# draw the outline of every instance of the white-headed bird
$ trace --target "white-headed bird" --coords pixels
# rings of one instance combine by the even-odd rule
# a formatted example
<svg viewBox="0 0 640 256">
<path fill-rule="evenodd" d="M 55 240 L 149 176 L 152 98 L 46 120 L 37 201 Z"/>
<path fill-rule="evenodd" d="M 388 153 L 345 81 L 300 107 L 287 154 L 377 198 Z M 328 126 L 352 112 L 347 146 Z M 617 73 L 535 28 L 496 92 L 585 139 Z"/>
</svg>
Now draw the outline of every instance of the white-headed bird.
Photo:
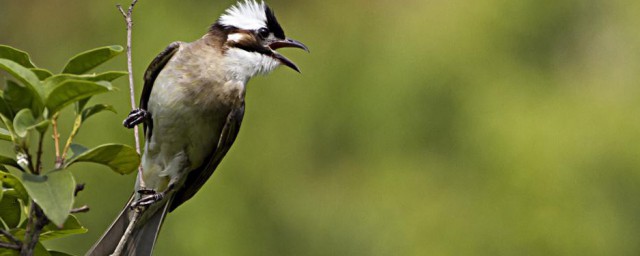
<svg viewBox="0 0 640 256">
<path fill-rule="evenodd" d="M 308 50 L 304 44 L 286 37 L 272 10 L 263 2 L 259 3 L 252 0 L 247 0 L 227 9 L 203 37 L 193 42 L 173 42 L 152 61 L 144 75 L 145 82 L 141 97 L 140 108 L 131 112 L 123 124 L 130 129 L 140 123 L 144 124 L 146 142 L 142 160 L 143 176 L 138 178 L 133 196 L 120 215 L 87 255 L 110 255 L 114 251 L 131 220 L 135 206 L 145 208 L 134 225 L 131 235 L 124 245 L 123 255 L 147 256 L 151 254 L 165 215 L 195 195 L 212 174 L 232 145 L 239 131 L 245 108 L 244 98 L 246 85 L 250 78 L 259 74 L 268 74 L 281 64 L 299 71 L 294 63 L 276 51 L 280 48 L 293 47 Z M 144 181 L 145 188 L 140 185 L 140 178 Z"/>
</svg>

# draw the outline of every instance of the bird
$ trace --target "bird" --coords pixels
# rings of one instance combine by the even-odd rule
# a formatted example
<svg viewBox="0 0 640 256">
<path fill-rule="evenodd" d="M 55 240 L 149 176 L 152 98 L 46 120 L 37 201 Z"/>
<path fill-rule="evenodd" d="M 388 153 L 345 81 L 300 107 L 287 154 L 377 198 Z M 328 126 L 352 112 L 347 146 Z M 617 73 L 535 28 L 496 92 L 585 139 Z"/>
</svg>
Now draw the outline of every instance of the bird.
<svg viewBox="0 0 640 256">
<path fill-rule="evenodd" d="M 136 207 L 145 208 L 135 222 L 130 235 L 123 244 L 122 254 L 140 256 L 151 255 L 161 227 L 166 215 L 194 196 L 211 176 L 234 142 L 238 134 L 245 110 L 245 95 L 247 82 L 254 76 L 269 74 L 282 64 L 300 73 L 299 66 L 275 50 L 287 47 L 310 51 L 306 45 L 286 36 L 273 11 L 266 3 L 252 0 L 238 2 L 226 9 L 202 37 L 192 42 L 173 42 L 151 62 L 145 73 L 139 108 L 132 111 L 124 121 L 124 127 L 133 128 L 140 123 L 144 126 L 145 144 L 141 163 L 143 172 L 138 177 L 133 195 L 112 225 L 85 255 L 94 256 L 110 255 L 114 252 L 132 219 Z"/>
</svg>

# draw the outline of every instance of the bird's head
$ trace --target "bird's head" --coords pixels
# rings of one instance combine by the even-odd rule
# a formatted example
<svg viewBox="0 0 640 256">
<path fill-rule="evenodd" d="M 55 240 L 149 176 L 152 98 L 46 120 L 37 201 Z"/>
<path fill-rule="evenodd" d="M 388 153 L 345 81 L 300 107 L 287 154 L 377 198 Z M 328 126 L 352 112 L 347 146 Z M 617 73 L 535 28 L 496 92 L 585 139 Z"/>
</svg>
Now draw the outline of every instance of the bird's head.
<svg viewBox="0 0 640 256">
<path fill-rule="evenodd" d="M 278 22 L 272 10 L 263 2 L 258 3 L 254 0 L 245 0 L 227 9 L 223 15 L 216 22 L 213 27 L 219 29 L 225 36 L 225 40 L 224 45 L 230 50 L 226 53 L 234 56 L 231 57 L 236 61 L 238 65 L 254 65 L 246 69 L 255 68 L 255 73 L 267 73 L 271 71 L 281 63 L 299 72 L 299 68 L 290 60 L 276 51 L 277 49 L 288 47 L 298 48 L 309 51 L 307 47 L 301 42 L 286 37 L 284 31 Z"/>
</svg>

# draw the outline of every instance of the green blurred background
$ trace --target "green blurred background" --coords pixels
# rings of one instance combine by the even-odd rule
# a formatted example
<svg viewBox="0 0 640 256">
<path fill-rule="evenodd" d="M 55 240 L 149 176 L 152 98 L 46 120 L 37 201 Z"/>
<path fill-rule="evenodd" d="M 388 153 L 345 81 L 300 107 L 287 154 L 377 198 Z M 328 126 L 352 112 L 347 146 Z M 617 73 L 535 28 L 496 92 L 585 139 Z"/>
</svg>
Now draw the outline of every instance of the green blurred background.
<svg viewBox="0 0 640 256">
<path fill-rule="evenodd" d="M 295 1 L 271 0 L 271 5 L 288 35 L 308 44 L 313 53 L 292 50 L 281 51 L 302 67 L 302 76 L 285 68 L 250 82 L 247 95 L 247 109 L 240 137 L 213 177 L 194 198 L 167 217 L 155 255 L 640 255 L 640 66 L 640 0 L 556 0 L 408 1 L 356 0 Z M 102 45 L 125 44 L 124 22 L 114 6 L 118 1 L 55 0 L 39 1 L 0 0 L 0 42 L 28 51 L 37 65 L 58 71 L 73 54 Z M 189 0 L 140 0 L 134 15 L 134 69 L 140 93 L 142 73 L 153 57 L 172 41 L 195 41 L 232 1 Z M 90 233 L 47 243 L 50 247 L 78 254 L 84 253 L 114 219 L 130 194 L 135 175 L 119 176 L 100 166 L 87 164 L 74 167 L 78 182 L 87 183 L 87 189 L 79 195 L 77 205 L 88 204 L 92 211 L 78 216 Z M 129 109 L 126 79 L 119 79 L 120 92 L 95 98 L 115 105 L 119 114 L 104 114 L 88 122 L 77 141 L 89 146 L 109 142 L 132 143 L 132 132 L 120 126 Z M 104 68 L 126 70 L 124 54 Z"/>
</svg>

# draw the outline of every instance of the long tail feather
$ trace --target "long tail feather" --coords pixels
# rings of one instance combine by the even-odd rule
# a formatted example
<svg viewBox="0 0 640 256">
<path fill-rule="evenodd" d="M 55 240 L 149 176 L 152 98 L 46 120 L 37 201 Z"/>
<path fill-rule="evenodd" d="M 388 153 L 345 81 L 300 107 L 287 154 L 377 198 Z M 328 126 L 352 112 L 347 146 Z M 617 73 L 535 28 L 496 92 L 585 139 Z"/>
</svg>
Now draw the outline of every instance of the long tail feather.
<svg viewBox="0 0 640 256">
<path fill-rule="evenodd" d="M 161 227 L 168 210 L 169 202 L 165 201 L 163 205 L 152 214 L 151 218 L 141 218 L 141 222 L 134 227 L 131 235 L 125 245 L 122 256 L 149 256 L 151 255 Z M 131 210 L 129 206 L 133 199 L 130 200 L 117 218 L 110 227 L 98 241 L 85 255 L 88 256 L 110 256 L 116 248 L 130 222 Z M 153 211 L 153 207 L 147 210 Z"/>
</svg>

